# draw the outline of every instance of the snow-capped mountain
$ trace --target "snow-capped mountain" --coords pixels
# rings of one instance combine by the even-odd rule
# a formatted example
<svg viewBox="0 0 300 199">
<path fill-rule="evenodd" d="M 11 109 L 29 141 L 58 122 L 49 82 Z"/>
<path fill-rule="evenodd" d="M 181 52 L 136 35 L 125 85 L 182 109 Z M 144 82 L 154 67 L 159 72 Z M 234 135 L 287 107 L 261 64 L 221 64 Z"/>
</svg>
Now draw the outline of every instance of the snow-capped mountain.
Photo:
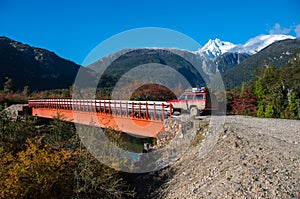
<svg viewBox="0 0 300 199">
<path fill-rule="evenodd" d="M 246 53 L 251 55 L 256 53 L 275 42 L 278 41 L 289 39 L 295 39 L 295 37 L 288 35 L 277 34 L 273 34 L 271 35 L 260 35 L 250 39 L 243 45 L 236 45 L 234 48 L 230 49 L 230 52 L 233 52 Z"/>
<path fill-rule="evenodd" d="M 230 42 L 222 41 L 219 39 L 217 38 L 213 40 L 211 39 L 200 49 L 195 53 L 199 54 L 203 54 L 209 57 L 209 58 L 213 59 L 223 54 L 236 46 L 236 45 Z"/>
<path fill-rule="evenodd" d="M 277 41 L 288 39 L 295 39 L 295 37 L 294 36 L 278 34 L 273 34 L 271 35 L 260 35 L 250 39 L 244 44 L 234 44 L 230 42 L 221 41 L 220 39 L 211 40 L 211 39 L 200 49 L 195 53 L 198 54 L 203 54 L 210 58 L 210 59 L 214 59 L 219 56 L 227 52 L 236 53 L 245 53 L 251 55 L 252 55 L 258 52 L 264 48 Z"/>
</svg>

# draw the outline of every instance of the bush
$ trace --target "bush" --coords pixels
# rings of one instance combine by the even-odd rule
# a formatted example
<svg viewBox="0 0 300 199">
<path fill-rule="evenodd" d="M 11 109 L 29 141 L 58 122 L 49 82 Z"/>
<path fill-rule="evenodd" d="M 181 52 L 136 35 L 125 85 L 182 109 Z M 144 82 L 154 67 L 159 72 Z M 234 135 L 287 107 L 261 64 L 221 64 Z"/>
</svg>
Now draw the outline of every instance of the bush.
<svg viewBox="0 0 300 199">
<path fill-rule="evenodd" d="M 258 107 L 257 113 L 256 113 L 258 117 L 264 117 L 265 113 L 264 115 L 264 106 L 261 104 L 259 104 Z"/>
<path fill-rule="evenodd" d="M 244 91 L 240 93 L 236 93 L 234 94 L 233 101 L 231 105 L 232 109 L 230 113 L 233 114 L 247 115 L 254 116 L 256 115 L 257 108 L 256 105 L 256 96 L 253 95 L 251 91 L 247 90 Z"/>
<path fill-rule="evenodd" d="M 74 194 L 77 198 L 123 198 L 128 197 L 126 198 L 132 197 L 135 195 L 134 191 L 130 189 L 130 187 L 120 176 L 119 172 L 100 163 L 86 151 L 82 150 L 78 155 L 76 164 L 77 166 L 74 172 L 75 181 Z"/>
<path fill-rule="evenodd" d="M 74 165 L 74 161 L 72 160 L 70 151 L 66 150 L 54 151 L 49 147 L 41 144 L 35 140 L 27 139 L 27 149 L 19 152 L 15 158 L 11 153 L 7 153 L 2 159 L 1 164 L 1 169 L 0 173 L 1 179 L 6 179 L 0 181 L 0 198 L 49 198 L 58 197 L 63 198 L 71 195 L 71 191 L 70 187 L 72 176 L 72 165 Z"/>
<path fill-rule="evenodd" d="M 48 124 L 38 125 L 36 120 L 31 117 L 23 117 L 16 121 L 12 121 L 3 111 L 0 115 L 0 168 L 0 198 L 115 198 L 134 197 L 134 192 L 121 177 L 119 172 L 104 165 L 99 162 L 88 153 L 85 148 L 80 148 L 80 141 L 75 132 L 73 124 L 62 121 L 60 117 L 56 118 Z"/>
<path fill-rule="evenodd" d="M 33 137 L 37 135 L 36 128 L 35 129 L 36 121 L 33 117 L 27 116 L 20 117 L 17 121 L 12 121 L 8 116 L 6 112 L 1 112 L 0 115 L 0 141 L 1 139 L 0 146 L 3 148 L 4 152 L 11 152 L 14 154 L 26 148 L 26 140 Z"/>
</svg>

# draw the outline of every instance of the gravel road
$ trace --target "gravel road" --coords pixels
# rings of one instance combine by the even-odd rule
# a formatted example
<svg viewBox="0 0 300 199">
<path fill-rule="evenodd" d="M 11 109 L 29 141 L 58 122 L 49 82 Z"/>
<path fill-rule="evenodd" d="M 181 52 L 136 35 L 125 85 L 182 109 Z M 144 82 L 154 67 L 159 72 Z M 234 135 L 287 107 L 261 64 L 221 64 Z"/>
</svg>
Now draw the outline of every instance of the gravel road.
<svg viewBox="0 0 300 199">
<path fill-rule="evenodd" d="M 190 148 L 182 157 L 167 168 L 163 170 L 144 176 L 144 180 L 149 184 L 144 186 L 145 193 L 139 192 L 138 198 L 197 198 L 287 198 L 300 198 L 300 121 L 293 120 L 271 119 L 265 119 L 242 116 L 226 116 L 225 124 L 218 136 L 218 140 L 213 149 L 204 157 L 200 155 L 201 148 L 204 145 L 205 141 L 198 146 Z M 161 184 L 158 186 L 153 186 L 154 183 Z M 202 119 L 209 120 L 209 117 Z"/>
<path fill-rule="evenodd" d="M 300 120 L 286 120 L 282 119 L 264 118 L 260 118 L 244 116 L 226 116 L 226 124 L 230 126 L 242 128 L 244 127 L 244 130 L 248 129 L 252 129 L 257 132 L 255 133 L 266 135 L 294 144 L 299 144 L 300 142 Z"/>
</svg>

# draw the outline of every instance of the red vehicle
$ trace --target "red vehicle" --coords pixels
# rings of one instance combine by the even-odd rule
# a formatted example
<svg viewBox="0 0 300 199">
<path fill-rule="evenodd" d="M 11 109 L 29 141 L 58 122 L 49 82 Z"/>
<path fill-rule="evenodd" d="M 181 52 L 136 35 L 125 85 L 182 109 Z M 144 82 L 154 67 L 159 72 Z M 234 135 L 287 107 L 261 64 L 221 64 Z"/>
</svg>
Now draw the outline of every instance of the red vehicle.
<svg viewBox="0 0 300 199">
<path fill-rule="evenodd" d="M 177 100 L 171 100 L 167 102 L 172 105 L 173 109 L 173 112 L 180 112 L 185 111 L 189 112 L 191 116 L 197 116 L 201 114 L 208 113 L 209 113 L 214 110 L 218 110 L 218 103 L 216 97 L 211 93 L 209 93 L 208 89 L 207 89 L 203 87 L 201 88 L 194 88 L 186 90 Z"/>
</svg>

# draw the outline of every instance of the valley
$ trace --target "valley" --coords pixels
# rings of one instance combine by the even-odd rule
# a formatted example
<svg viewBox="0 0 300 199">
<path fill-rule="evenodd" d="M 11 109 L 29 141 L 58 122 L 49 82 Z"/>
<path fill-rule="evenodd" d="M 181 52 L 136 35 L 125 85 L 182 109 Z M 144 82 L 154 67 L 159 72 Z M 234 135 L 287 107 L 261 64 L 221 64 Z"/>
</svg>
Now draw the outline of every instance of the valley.
<svg viewBox="0 0 300 199">
<path fill-rule="evenodd" d="M 0 181 L 0 198 L 16 197 L 22 194 L 26 198 L 55 198 L 64 193 L 66 198 L 94 196 L 108 198 L 258 198 L 299 198 L 300 130 L 300 41 L 291 36 L 273 35 L 261 35 L 251 39 L 243 45 L 224 42 L 219 39 L 211 40 L 198 51 L 162 48 L 147 48 L 125 49 L 101 58 L 88 66 L 81 66 L 71 61 L 61 58 L 54 53 L 44 49 L 29 46 L 5 37 L 0 37 L 0 66 L 2 70 L 0 94 L 0 137 L 1 165 L 3 169 L 0 173 L 1 178 L 6 179 L 10 184 Z M 208 124 L 220 115 L 191 116 L 182 111 L 182 115 L 175 115 L 167 120 L 169 132 L 160 132 L 157 138 L 134 138 L 112 128 L 104 128 L 104 147 L 109 141 L 122 148 L 136 152 L 134 159 L 150 141 L 151 149 L 144 154 L 150 166 L 160 169 L 144 173 L 130 173 L 122 171 L 122 164 L 128 160 L 125 156 L 120 159 L 112 159 L 111 154 L 100 150 L 100 160 L 109 159 L 112 168 L 99 161 L 88 150 L 90 145 L 84 146 L 84 141 L 95 142 L 94 138 L 98 136 L 100 129 L 88 125 L 75 128 L 74 124 L 64 121 L 63 117 L 51 115 L 51 120 L 41 122 L 37 117 L 23 116 L 12 119 L 2 110 L 13 104 L 26 103 L 30 100 L 43 99 L 45 104 L 52 110 L 58 109 L 45 99 L 57 100 L 60 106 L 72 113 L 73 108 L 80 112 L 97 112 L 98 108 L 103 115 L 127 116 L 130 109 L 132 118 L 139 120 L 142 116 L 148 119 L 148 109 L 141 113 L 142 106 L 149 106 L 143 101 L 167 101 L 178 97 L 186 89 L 193 87 L 208 87 L 215 96 L 225 115 L 225 121 L 221 128 L 208 128 Z M 158 150 L 161 148 L 173 147 L 170 153 L 159 153 L 158 159 L 150 160 L 152 149 Z M 128 100 L 127 105 L 119 102 L 121 108 L 119 114 L 116 103 L 108 103 L 109 99 L 118 100 Z M 192 134 L 196 136 L 190 141 L 186 151 L 180 148 Z M 73 99 L 80 99 L 76 107 L 64 103 Z M 172 161 L 161 170 L 161 166 L 166 159 Z M 183 153 L 178 159 L 173 157 L 178 150 Z M 154 104 L 153 115 L 160 113 Z M 94 99 L 94 104 L 81 99 Z M 186 128 L 190 131 L 185 135 L 181 130 Z M 34 165 L 34 169 L 30 169 L 27 164 Z M 187 124 L 173 122 L 173 119 Z M 140 101 L 135 104 L 129 100 Z M 158 123 L 155 118 L 150 122 Z M 211 142 L 212 135 L 217 135 Z"/>
</svg>

